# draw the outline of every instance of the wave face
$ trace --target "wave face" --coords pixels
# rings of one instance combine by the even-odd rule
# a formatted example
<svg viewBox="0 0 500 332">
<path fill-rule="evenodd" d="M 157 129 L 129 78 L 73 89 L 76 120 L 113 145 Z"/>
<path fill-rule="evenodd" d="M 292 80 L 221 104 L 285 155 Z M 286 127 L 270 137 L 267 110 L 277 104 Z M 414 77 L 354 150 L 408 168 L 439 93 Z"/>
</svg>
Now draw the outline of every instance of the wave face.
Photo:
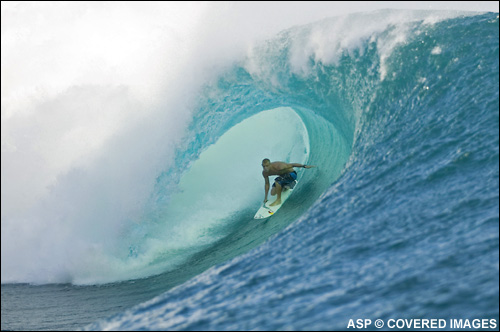
<svg viewBox="0 0 500 332">
<path fill-rule="evenodd" d="M 247 58 L 206 87 L 182 150 L 178 151 L 175 171 L 204 156 L 202 152 L 238 125 L 260 115 L 262 111 L 295 113 L 297 124 L 282 114 L 260 133 L 256 124 L 250 130 L 274 142 L 282 131 L 289 141 L 263 153 L 239 139 L 232 140 L 256 160 L 249 165 L 237 165 L 237 175 L 224 173 L 228 183 L 242 190 L 248 184 L 251 194 L 239 192 L 246 199 L 259 200 L 258 163 L 262 157 L 272 157 L 275 148 L 281 159 L 293 155 L 319 168 L 300 173 L 303 177 L 297 191 L 280 213 L 266 223 L 249 221 L 257 201 L 246 209 L 238 197 L 225 225 L 247 229 L 224 238 L 214 261 L 227 259 L 226 248 L 238 249 L 238 235 L 253 239 L 270 236 L 273 225 L 288 226 L 257 248 L 218 265 L 178 287 L 130 310 L 92 325 L 87 329 L 165 329 L 186 330 L 293 329 L 324 330 L 345 329 L 350 318 L 388 319 L 393 318 L 498 318 L 498 294 L 499 80 L 498 14 L 438 18 L 436 13 L 383 11 L 331 19 L 288 30 L 252 50 Z M 159 177 L 157 190 L 160 206 L 175 199 L 159 193 L 173 183 L 170 171 Z M 213 167 L 203 167 L 195 178 L 210 177 Z M 224 198 L 214 196 L 217 207 Z"/>
<path fill-rule="evenodd" d="M 456 13 L 385 10 L 330 19 L 290 29 L 256 46 L 205 82 L 190 110 L 186 133 L 177 130 L 188 115 L 179 116 L 165 137 L 180 136 L 161 153 L 149 153 L 149 139 L 164 121 L 143 121 L 125 141 L 112 141 L 109 153 L 98 156 L 85 167 L 75 168 L 59 177 L 48 199 L 41 201 L 31 215 L 2 214 L 2 282 L 69 283 L 76 285 L 105 285 L 106 295 L 141 294 L 180 285 L 148 302 L 91 325 L 86 329 L 263 330 L 345 330 L 350 318 L 498 318 L 499 84 L 499 14 L 468 15 Z M 260 161 L 265 158 L 317 165 L 317 169 L 299 170 L 300 183 L 279 213 L 264 222 L 251 219 L 264 197 Z M 140 152 L 122 169 L 108 160 L 130 160 L 129 151 Z M 22 230 L 21 242 L 33 244 L 10 256 Z M 167 280 L 172 273 L 177 274 L 177 283 Z M 160 141 L 150 151 L 162 151 Z"/>
</svg>

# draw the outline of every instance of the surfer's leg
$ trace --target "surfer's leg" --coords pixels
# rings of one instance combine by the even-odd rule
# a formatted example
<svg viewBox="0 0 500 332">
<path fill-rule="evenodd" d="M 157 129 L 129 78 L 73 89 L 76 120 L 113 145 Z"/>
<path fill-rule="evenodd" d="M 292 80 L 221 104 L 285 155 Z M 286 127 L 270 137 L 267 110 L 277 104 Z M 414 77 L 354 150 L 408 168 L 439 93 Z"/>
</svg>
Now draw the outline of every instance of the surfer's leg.
<svg viewBox="0 0 500 332">
<path fill-rule="evenodd" d="M 281 188 L 281 181 L 283 180 L 282 177 L 277 177 L 274 182 L 272 186 L 271 195 L 272 196 L 274 196 L 277 192 L 277 186 L 280 186 Z"/>
<path fill-rule="evenodd" d="M 279 182 L 276 181 L 275 184 L 276 191 L 277 197 L 276 201 L 269 205 L 271 206 L 280 205 L 281 203 L 281 197 L 282 187 Z"/>
</svg>

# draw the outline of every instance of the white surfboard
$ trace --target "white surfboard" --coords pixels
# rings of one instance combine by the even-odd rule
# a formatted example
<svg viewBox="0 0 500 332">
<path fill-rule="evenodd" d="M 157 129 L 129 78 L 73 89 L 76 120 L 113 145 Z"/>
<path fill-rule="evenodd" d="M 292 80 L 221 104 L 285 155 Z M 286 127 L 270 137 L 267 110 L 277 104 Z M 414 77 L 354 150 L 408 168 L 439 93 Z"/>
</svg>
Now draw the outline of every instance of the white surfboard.
<svg viewBox="0 0 500 332">
<path fill-rule="evenodd" d="M 270 206 L 275 200 L 276 199 L 273 195 L 274 201 L 273 199 L 269 200 L 264 204 L 260 207 L 256 214 L 255 213 L 254 219 L 263 219 L 268 218 L 275 214 L 282 206 L 291 194 L 299 181 L 295 180 L 295 184 L 292 189 L 286 189 L 286 186 L 284 189 L 281 194 L 281 204 L 279 205 L 274 206 Z"/>
</svg>

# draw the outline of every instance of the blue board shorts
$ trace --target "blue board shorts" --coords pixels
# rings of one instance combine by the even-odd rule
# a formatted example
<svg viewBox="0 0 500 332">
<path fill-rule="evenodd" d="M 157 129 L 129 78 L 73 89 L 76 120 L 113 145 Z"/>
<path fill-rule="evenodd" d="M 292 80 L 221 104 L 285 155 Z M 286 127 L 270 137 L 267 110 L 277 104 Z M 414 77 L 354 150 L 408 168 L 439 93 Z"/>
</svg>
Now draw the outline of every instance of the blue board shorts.
<svg viewBox="0 0 500 332">
<path fill-rule="evenodd" d="M 283 187 L 290 184 L 296 180 L 297 178 L 297 174 L 295 171 L 275 178 L 275 183 L 274 181 L 273 186 L 274 188 L 277 181 L 282 187 Z"/>
</svg>

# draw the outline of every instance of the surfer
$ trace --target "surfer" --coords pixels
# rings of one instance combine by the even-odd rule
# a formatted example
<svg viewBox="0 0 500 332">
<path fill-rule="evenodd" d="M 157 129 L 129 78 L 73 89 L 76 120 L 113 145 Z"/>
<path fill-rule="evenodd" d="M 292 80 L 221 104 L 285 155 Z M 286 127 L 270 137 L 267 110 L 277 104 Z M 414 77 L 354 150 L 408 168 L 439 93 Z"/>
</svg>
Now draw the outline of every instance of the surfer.
<svg viewBox="0 0 500 332">
<path fill-rule="evenodd" d="M 272 187 L 271 194 L 273 197 L 277 193 L 277 200 L 269 205 L 272 206 L 281 205 L 281 195 L 283 187 L 290 184 L 297 179 L 297 174 L 293 167 L 309 168 L 316 167 L 296 163 L 272 162 L 267 158 L 262 161 L 263 170 L 262 174 L 265 180 L 265 195 L 264 204 L 266 203 L 270 186 L 269 177 L 273 175 L 278 175 L 278 177 L 276 178 Z"/>
</svg>

